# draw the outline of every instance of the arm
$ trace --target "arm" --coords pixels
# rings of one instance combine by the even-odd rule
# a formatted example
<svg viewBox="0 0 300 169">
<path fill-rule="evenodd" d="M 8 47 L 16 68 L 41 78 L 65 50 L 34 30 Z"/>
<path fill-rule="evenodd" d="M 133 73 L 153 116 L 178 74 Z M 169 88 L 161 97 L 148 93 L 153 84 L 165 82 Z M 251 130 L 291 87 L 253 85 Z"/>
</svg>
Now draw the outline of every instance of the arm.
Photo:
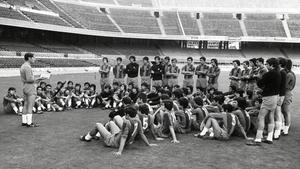
<svg viewBox="0 0 300 169">
<path fill-rule="evenodd" d="M 10 98 L 6 96 L 4 96 L 4 100 L 7 100 L 11 102 L 17 102 L 17 100 L 13 98 Z"/>
<path fill-rule="evenodd" d="M 169 129 L 173 140 L 171 142 L 175 143 L 179 143 L 179 142 L 176 137 L 175 130 L 174 132 L 174 128 L 172 125 L 170 127 L 169 125 Z"/>
<path fill-rule="evenodd" d="M 121 137 L 120 144 L 118 152 L 113 153 L 118 156 L 122 154 L 125 144 L 126 140 L 127 137 Z"/>
</svg>

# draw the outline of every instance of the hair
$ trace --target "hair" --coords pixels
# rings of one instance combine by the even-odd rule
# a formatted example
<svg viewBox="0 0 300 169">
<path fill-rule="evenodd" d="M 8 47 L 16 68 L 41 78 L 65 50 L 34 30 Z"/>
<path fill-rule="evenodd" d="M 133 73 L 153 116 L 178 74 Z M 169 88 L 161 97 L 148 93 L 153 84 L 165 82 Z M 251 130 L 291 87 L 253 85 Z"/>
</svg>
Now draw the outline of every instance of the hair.
<svg viewBox="0 0 300 169">
<path fill-rule="evenodd" d="M 136 57 L 132 55 L 129 57 L 129 60 L 133 59 L 133 61 L 136 61 Z"/>
<path fill-rule="evenodd" d="M 170 61 L 170 58 L 171 57 L 167 56 L 163 59 L 168 60 Z"/>
<path fill-rule="evenodd" d="M 144 93 L 139 93 L 138 98 L 142 100 L 143 103 L 146 103 L 147 101 L 147 95 Z"/>
<path fill-rule="evenodd" d="M 200 56 L 200 60 L 206 61 L 206 57 L 202 56 L 201 58 Z"/>
<path fill-rule="evenodd" d="M 77 83 L 76 82 L 75 87 L 77 86 L 81 87 L 81 84 Z"/>
<path fill-rule="evenodd" d="M 46 84 L 43 80 L 42 82 L 41 80 L 40 85 L 45 84 Z"/>
<path fill-rule="evenodd" d="M 246 90 L 246 93 L 251 100 L 253 97 L 253 91 L 251 90 Z"/>
<path fill-rule="evenodd" d="M 156 59 L 160 60 L 160 56 L 155 56 L 154 59 L 155 61 Z"/>
<path fill-rule="evenodd" d="M 217 67 L 218 65 L 218 60 L 214 58 L 210 60 L 216 64 Z"/>
<path fill-rule="evenodd" d="M 160 98 L 162 100 L 169 100 L 170 99 L 169 95 L 165 94 L 162 94 Z"/>
<path fill-rule="evenodd" d="M 124 86 L 124 91 L 127 91 L 127 85 L 123 83 L 119 85 L 121 86 L 119 87 Z M 135 88 L 134 85 L 133 88 Z"/>
<path fill-rule="evenodd" d="M 132 107 L 126 107 L 124 110 L 125 115 L 130 115 L 128 116 L 132 118 L 136 117 L 137 113 L 137 110 Z"/>
<path fill-rule="evenodd" d="M 233 85 L 228 86 L 231 88 L 233 92 L 236 92 L 237 91 L 237 87 Z"/>
<path fill-rule="evenodd" d="M 270 58 L 265 62 L 267 63 L 275 69 L 275 70 L 279 68 L 279 64 L 277 59 L 275 58 Z"/>
<path fill-rule="evenodd" d="M 122 61 L 122 58 L 121 57 L 117 57 L 116 61 L 117 60 L 118 61 Z"/>
<path fill-rule="evenodd" d="M 253 66 L 257 66 L 256 61 L 258 59 L 254 58 L 252 58 L 248 61 L 251 62 L 255 65 Z"/>
<path fill-rule="evenodd" d="M 143 60 L 149 62 L 149 58 L 147 57 L 143 57 Z"/>
<path fill-rule="evenodd" d="M 187 87 L 183 87 L 181 88 L 182 90 L 184 95 L 188 95 L 189 94 L 188 91 Z"/>
<path fill-rule="evenodd" d="M 247 106 L 247 102 L 246 99 L 242 98 L 237 98 L 236 100 L 238 104 L 238 107 L 243 110 L 245 110 Z"/>
<path fill-rule="evenodd" d="M 193 58 L 192 57 L 188 57 L 187 60 L 189 60 L 193 61 Z"/>
<path fill-rule="evenodd" d="M 158 93 L 160 89 L 160 87 L 159 86 L 153 86 L 153 88 L 155 88 Z"/>
<path fill-rule="evenodd" d="M 223 110 L 226 112 L 231 112 L 235 109 L 234 108 L 231 104 L 226 104 L 222 105 Z"/>
<path fill-rule="evenodd" d="M 110 91 L 111 87 L 109 84 L 108 85 L 107 83 L 104 87 L 104 89 L 109 89 Z"/>
<path fill-rule="evenodd" d="M 238 60 L 233 60 L 233 64 L 235 62 L 239 67 L 240 65 L 240 61 Z"/>
<path fill-rule="evenodd" d="M 165 100 L 163 103 L 166 109 L 170 111 L 173 109 L 173 101 L 169 100 Z"/>
<path fill-rule="evenodd" d="M 42 90 L 42 87 L 41 86 L 37 86 L 36 90 L 37 88 L 37 90 L 40 89 Z"/>
<path fill-rule="evenodd" d="M 175 89 L 172 93 L 175 97 L 177 99 L 181 98 L 182 96 L 183 98 L 183 90 L 181 89 Z"/>
<path fill-rule="evenodd" d="M 122 101 L 125 105 L 129 105 L 133 103 L 132 99 L 129 97 L 127 96 L 123 98 Z"/>
<path fill-rule="evenodd" d="M 28 58 L 33 58 L 35 56 L 31 53 L 25 53 L 24 58 L 25 61 L 28 61 L 30 59 Z"/>
<path fill-rule="evenodd" d="M 179 103 L 182 107 L 184 109 L 188 108 L 189 104 L 189 102 L 187 98 L 183 97 L 181 97 L 178 101 Z"/>
<path fill-rule="evenodd" d="M 91 84 L 90 87 L 91 89 L 93 87 L 95 91 L 96 89 L 96 85 L 95 84 Z"/>
<path fill-rule="evenodd" d="M 140 85 L 143 86 L 149 89 L 149 85 L 145 82 L 144 82 Z"/>
<path fill-rule="evenodd" d="M 283 68 L 287 67 L 286 66 L 286 64 L 287 60 L 285 58 L 281 57 L 278 58 L 279 65 Z"/>
<path fill-rule="evenodd" d="M 115 86 L 115 85 L 118 86 L 120 85 L 119 82 L 115 81 L 115 83 L 114 81 L 112 85 Z"/>
<path fill-rule="evenodd" d="M 47 83 L 46 88 L 48 87 L 52 87 L 51 88 L 53 87 L 49 84 L 48 85 Z"/>
<path fill-rule="evenodd" d="M 177 60 L 178 59 L 174 58 L 170 61 L 173 62 L 177 62 Z"/>
<path fill-rule="evenodd" d="M 195 97 L 194 98 L 194 102 L 199 106 L 203 106 L 203 99 L 199 96 Z"/>
<path fill-rule="evenodd" d="M 140 106 L 138 107 L 140 112 L 143 114 L 148 115 L 150 111 L 148 105 L 146 104 L 140 104 L 142 105 L 138 105 Z"/>
<path fill-rule="evenodd" d="M 84 85 L 85 87 L 85 85 L 89 85 L 90 87 L 90 83 L 89 82 L 85 82 Z"/>
<path fill-rule="evenodd" d="M 244 61 L 243 63 L 247 65 L 248 67 L 249 65 L 249 61 Z"/>
<path fill-rule="evenodd" d="M 264 63 L 264 59 L 260 57 L 261 58 L 257 58 L 256 61 L 258 61 L 262 63 Z"/>
<path fill-rule="evenodd" d="M 193 86 L 188 85 L 188 86 L 185 87 L 188 88 L 189 88 L 192 94 L 193 92 Z"/>
<path fill-rule="evenodd" d="M 108 58 L 107 57 L 103 57 L 102 61 L 103 59 L 103 63 L 105 59 L 108 63 Z"/>
<path fill-rule="evenodd" d="M 180 87 L 181 86 L 177 84 L 172 87 L 175 88 L 179 89 Z"/>
<path fill-rule="evenodd" d="M 9 86 L 8 91 L 16 91 L 16 88 L 12 87 L 10 87 Z"/>
<path fill-rule="evenodd" d="M 243 89 L 237 88 L 239 89 L 236 89 L 235 93 L 237 93 L 241 96 L 239 97 L 243 97 L 245 91 Z"/>
<path fill-rule="evenodd" d="M 212 98 L 211 99 L 212 102 L 213 100 L 219 104 L 222 105 L 223 104 L 225 99 L 224 95 L 217 95 L 215 96 Z"/>
<path fill-rule="evenodd" d="M 73 81 L 67 81 L 69 82 L 66 84 L 70 85 L 68 84 L 73 84 Z"/>
<path fill-rule="evenodd" d="M 58 80 L 57 85 L 62 84 L 62 83 L 63 82 L 59 81 Z"/>
<path fill-rule="evenodd" d="M 286 59 L 286 66 L 285 67 L 288 72 L 291 71 L 293 64 L 291 59 Z"/>
</svg>

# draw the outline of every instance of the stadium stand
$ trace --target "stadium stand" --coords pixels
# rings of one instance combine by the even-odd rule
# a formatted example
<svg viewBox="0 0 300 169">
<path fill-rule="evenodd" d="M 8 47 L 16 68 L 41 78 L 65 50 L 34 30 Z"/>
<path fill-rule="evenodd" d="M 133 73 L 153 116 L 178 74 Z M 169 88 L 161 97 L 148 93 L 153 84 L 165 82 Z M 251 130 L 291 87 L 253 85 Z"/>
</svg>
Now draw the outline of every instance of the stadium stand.
<svg viewBox="0 0 300 169">
<path fill-rule="evenodd" d="M 23 7 L 25 7 L 37 10 L 50 11 L 45 7 L 42 5 L 44 4 L 39 3 L 38 0 L 2 0 L 4 1 L 11 5 Z"/>
<path fill-rule="evenodd" d="M 96 3 L 107 4 L 113 4 L 114 5 L 115 4 L 113 0 L 83 0 L 81 1 L 88 2 Z"/>
<path fill-rule="evenodd" d="M 300 38 L 300 14 L 289 14 L 289 19 L 287 20 L 288 26 L 290 30 L 291 36 L 294 37 Z"/>
<path fill-rule="evenodd" d="M 17 41 L 0 41 L 0 48 L 3 50 L 8 51 L 25 52 L 42 52 L 47 53 L 52 52 L 47 49 L 34 45 L 29 43 Z"/>
<path fill-rule="evenodd" d="M 276 18 L 276 15 L 274 14 L 244 14 L 246 15 L 246 19 L 244 21 L 248 35 L 249 36 L 271 37 L 286 37 L 286 35 L 282 24 L 280 20 Z"/>
<path fill-rule="evenodd" d="M 219 60 L 225 59 L 227 60 L 242 59 L 244 58 L 240 51 L 236 50 L 212 50 L 208 49 L 206 50 L 200 50 L 202 55 L 206 57 L 211 59 L 212 58 L 217 58 Z"/>
<path fill-rule="evenodd" d="M 63 21 L 60 17 L 56 16 L 49 15 L 43 14 L 34 13 L 30 12 L 22 11 L 22 13 L 29 17 L 29 18 L 35 22 L 42 23 L 58 25 L 63 26 L 70 26 L 70 25 Z"/>
<path fill-rule="evenodd" d="M 292 59 L 298 59 L 299 61 L 300 57 L 300 49 L 298 48 L 286 48 L 284 49 L 283 49 L 287 56 Z"/>
<path fill-rule="evenodd" d="M 167 35 L 182 35 L 182 32 L 178 21 L 176 12 L 166 11 L 164 11 L 162 15 L 160 17 L 164 26 L 165 31 Z"/>
<path fill-rule="evenodd" d="M 123 55 L 130 56 L 128 55 L 145 56 L 153 56 L 160 55 L 158 49 L 157 49 L 153 46 L 135 45 L 130 46 L 126 45 L 115 45 L 110 47 L 115 50 L 119 53 Z"/>
<path fill-rule="evenodd" d="M 83 52 L 79 50 L 75 47 L 70 45 L 66 45 L 61 43 L 55 42 L 41 42 L 37 44 L 34 45 L 50 50 L 49 51 L 56 53 L 64 53 L 79 54 L 83 54 Z"/>
<path fill-rule="evenodd" d="M 145 7 L 152 7 L 153 5 L 152 6 L 152 1 L 150 0 L 117 0 L 119 4 L 120 5 L 127 6 L 131 6 L 135 5 Z"/>
<path fill-rule="evenodd" d="M 186 35 L 200 35 L 200 32 L 197 24 L 196 17 L 191 15 L 193 14 L 189 12 L 179 12 L 179 14 L 183 28 Z"/>
<path fill-rule="evenodd" d="M 243 36 L 241 28 L 237 19 L 233 18 L 233 15 L 230 13 L 203 13 L 203 17 L 201 17 L 201 22 L 203 27 L 204 33 L 204 35 L 215 36 L 223 36 L 238 37 Z"/>
<path fill-rule="evenodd" d="M 15 10 L 11 8 L 7 8 L 3 7 L 0 6 L 0 17 L 13 19 L 22 20 L 27 20 L 22 14 Z"/>
<path fill-rule="evenodd" d="M 150 11 L 140 10 L 135 10 L 119 9 L 115 9 L 111 8 L 110 10 L 110 14 L 112 17 L 122 29 L 124 32 L 129 33 L 151 34 L 161 34 L 156 18 L 150 14 Z"/>
<path fill-rule="evenodd" d="M 59 2 L 55 2 L 56 4 L 66 12 L 73 18 L 76 18 L 76 20 L 87 28 L 89 29 L 103 31 L 115 32 L 119 32 L 119 31 L 104 13 L 100 13 L 96 7 L 82 6 L 71 4 L 63 3 Z"/>
<path fill-rule="evenodd" d="M 254 48 L 248 48 L 244 49 L 241 51 L 242 53 L 247 59 L 255 57 L 255 58 L 260 57 L 264 58 L 279 57 L 284 57 L 283 53 L 277 48 L 262 48 L 256 47 Z"/>
<path fill-rule="evenodd" d="M 81 48 L 95 54 L 99 56 L 104 55 L 117 55 L 121 53 L 119 53 L 113 49 L 101 43 L 96 43 L 98 44 L 83 44 L 77 45 Z"/>
<path fill-rule="evenodd" d="M 39 0 L 42 4 L 52 11 L 59 14 L 59 16 L 72 25 L 77 28 L 82 28 L 82 26 L 78 23 L 77 22 L 77 21 L 69 16 L 52 2 L 51 0 Z"/>
</svg>

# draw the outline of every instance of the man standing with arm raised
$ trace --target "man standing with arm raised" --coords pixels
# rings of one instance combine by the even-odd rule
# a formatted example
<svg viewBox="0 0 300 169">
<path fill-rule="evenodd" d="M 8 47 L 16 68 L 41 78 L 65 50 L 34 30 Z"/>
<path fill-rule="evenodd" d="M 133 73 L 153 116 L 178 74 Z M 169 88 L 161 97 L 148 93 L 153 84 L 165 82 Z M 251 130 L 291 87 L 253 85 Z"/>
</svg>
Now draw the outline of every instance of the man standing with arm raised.
<svg viewBox="0 0 300 169">
<path fill-rule="evenodd" d="M 22 126 L 33 127 L 37 127 L 37 125 L 32 122 L 32 110 L 35 102 L 36 94 L 36 83 L 38 83 L 42 80 L 44 80 L 44 78 L 41 78 L 35 79 L 33 74 L 31 64 L 33 64 L 35 61 L 34 55 L 31 53 L 26 53 L 24 56 L 25 63 L 21 66 L 20 71 L 21 81 L 22 79 L 23 84 L 24 104 L 24 106 L 22 114 Z"/>
</svg>

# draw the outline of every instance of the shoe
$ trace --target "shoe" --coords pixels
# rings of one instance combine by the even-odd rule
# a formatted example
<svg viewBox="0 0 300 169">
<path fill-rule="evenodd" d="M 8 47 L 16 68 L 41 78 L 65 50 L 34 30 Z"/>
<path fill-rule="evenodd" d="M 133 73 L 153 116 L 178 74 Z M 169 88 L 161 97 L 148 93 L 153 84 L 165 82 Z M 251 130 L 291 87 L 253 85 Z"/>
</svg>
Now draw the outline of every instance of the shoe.
<svg viewBox="0 0 300 169">
<path fill-rule="evenodd" d="M 31 124 L 27 124 L 27 127 L 39 127 L 39 125 L 32 123 Z"/>
<path fill-rule="evenodd" d="M 263 143 L 272 144 L 273 144 L 273 141 L 267 140 L 262 140 Z"/>
<path fill-rule="evenodd" d="M 280 136 L 276 138 L 274 136 L 273 140 L 279 140 L 280 138 Z"/>
<path fill-rule="evenodd" d="M 86 140 L 85 137 L 87 135 L 82 135 L 84 136 L 80 136 L 80 140 L 82 141 L 89 142 L 92 140 Z"/>
<path fill-rule="evenodd" d="M 43 114 L 43 111 L 37 111 L 37 114 Z"/>
<path fill-rule="evenodd" d="M 27 123 L 22 123 L 21 126 L 27 126 Z"/>
<path fill-rule="evenodd" d="M 252 140 L 248 142 L 247 141 L 246 145 L 251 146 L 261 146 L 261 142 L 257 142 L 253 140 Z"/>
</svg>

